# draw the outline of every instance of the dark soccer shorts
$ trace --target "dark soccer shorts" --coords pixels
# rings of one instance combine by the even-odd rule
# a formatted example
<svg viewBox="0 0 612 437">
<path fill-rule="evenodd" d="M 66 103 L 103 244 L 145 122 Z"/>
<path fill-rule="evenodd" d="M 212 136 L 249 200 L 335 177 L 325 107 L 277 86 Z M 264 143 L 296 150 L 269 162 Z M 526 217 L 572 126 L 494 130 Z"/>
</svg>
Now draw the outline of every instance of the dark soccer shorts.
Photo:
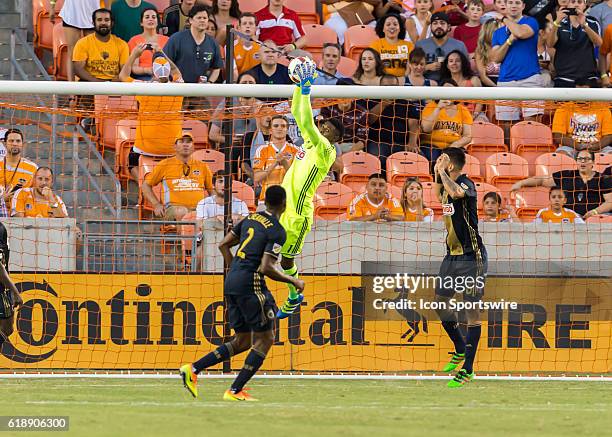
<svg viewBox="0 0 612 437">
<path fill-rule="evenodd" d="M 236 333 L 247 332 L 264 332 L 273 329 L 277 308 L 272 294 L 267 289 L 260 292 L 238 295 L 226 295 L 228 306 L 228 311 L 230 326 Z"/>
<path fill-rule="evenodd" d="M 488 267 L 486 248 L 482 247 L 480 251 L 480 257 L 475 254 L 459 255 L 453 255 L 447 254 L 444 258 L 440 267 L 438 280 L 435 291 L 436 295 L 451 298 L 457 293 L 463 294 L 463 301 L 481 301 L 484 294 L 484 284 Z"/>
<path fill-rule="evenodd" d="M 5 319 L 10 318 L 13 314 L 14 310 L 13 309 L 13 303 L 11 293 L 7 290 L 0 290 L 0 319 Z"/>
</svg>

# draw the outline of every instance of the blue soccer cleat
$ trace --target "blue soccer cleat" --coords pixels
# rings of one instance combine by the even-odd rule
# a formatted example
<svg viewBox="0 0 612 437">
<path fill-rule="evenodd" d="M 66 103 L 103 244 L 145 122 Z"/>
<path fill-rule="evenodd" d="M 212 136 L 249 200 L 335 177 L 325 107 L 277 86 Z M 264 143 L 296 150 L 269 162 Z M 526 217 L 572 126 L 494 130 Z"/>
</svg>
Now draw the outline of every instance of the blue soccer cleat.
<svg viewBox="0 0 612 437">
<path fill-rule="evenodd" d="M 295 312 L 295 311 L 300 305 L 304 299 L 304 294 L 300 294 L 294 299 L 287 299 L 283 304 L 278 311 L 276 315 L 277 319 L 283 319 L 288 317 Z"/>
</svg>

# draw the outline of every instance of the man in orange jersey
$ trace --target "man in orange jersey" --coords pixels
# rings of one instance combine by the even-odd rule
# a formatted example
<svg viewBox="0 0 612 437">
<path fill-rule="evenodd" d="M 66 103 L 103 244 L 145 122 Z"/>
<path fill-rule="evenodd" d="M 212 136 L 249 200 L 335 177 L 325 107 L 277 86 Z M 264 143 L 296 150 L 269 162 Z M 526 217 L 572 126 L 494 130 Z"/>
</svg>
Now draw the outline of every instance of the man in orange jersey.
<svg viewBox="0 0 612 437">
<path fill-rule="evenodd" d="M 239 75 L 251 69 L 260 63 L 259 44 L 250 41 L 239 36 L 239 37 L 234 40 L 234 59 L 238 75 Z M 257 26 L 257 21 L 256 17 L 253 13 L 245 12 L 240 15 L 237 30 L 241 33 L 253 38 L 255 37 Z"/>
<path fill-rule="evenodd" d="M 147 175 L 141 187 L 144 197 L 153 205 L 155 217 L 162 217 L 167 220 L 180 220 L 189 212 L 195 210 L 199 201 L 208 195 L 212 193 L 212 173 L 206 164 L 192 157 L 194 149 L 193 138 L 190 133 L 184 132 L 176 139 L 175 146 L 176 155 L 161 161 L 152 172 Z M 153 193 L 152 187 L 162 183 L 161 200 Z"/>
<path fill-rule="evenodd" d="M 35 163 L 23 157 L 24 137 L 22 132 L 18 129 L 8 129 L 4 134 L 3 140 L 5 153 L 1 158 L 0 165 L 0 217 L 7 217 L 9 214 L 5 205 L 9 205 L 15 192 L 21 188 L 31 186 L 32 180 L 38 167 Z"/>
<path fill-rule="evenodd" d="M 183 121 L 181 111 L 184 97 L 178 96 L 136 96 L 139 111 L 135 142 L 128 156 L 128 168 L 134 180 L 138 180 L 139 155 L 155 157 L 167 157 L 173 154 L 172 142 L 181 132 Z M 175 82 L 183 82 L 180 72 L 176 66 L 157 48 L 152 47 L 148 44 L 140 44 L 134 48 L 119 74 L 119 79 L 124 82 L 132 82 L 131 72 L 134 62 L 147 50 L 154 51 L 152 65 L 153 79 L 149 82 L 167 83 L 171 80 Z"/>
<path fill-rule="evenodd" d="M 549 196 L 550 202 L 550 206 L 540 210 L 534 220 L 535 223 L 584 223 L 584 220 L 577 213 L 570 209 L 564 208 L 566 201 L 566 197 L 564 191 L 559 187 L 554 186 L 550 190 Z"/>
<path fill-rule="evenodd" d="M 260 200 L 263 201 L 263 196 L 268 186 L 275 185 L 280 185 L 296 154 L 299 150 L 294 144 L 287 142 L 288 120 L 283 115 L 274 115 L 271 120 L 270 139 L 268 143 L 257 149 L 253 162 L 254 178 L 255 184 L 262 184 Z"/>
<path fill-rule="evenodd" d="M 41 167 L 36 170 L 31 188 L 24 188 L 17 190 L 12 200 L 11 209 L 11 216 L 16 217 L 64 218 L 68 216 L 66 207 L 62 199 L 52 191 L 53 177 L 53 171 L 48 167 Z"/>
<path fill-rule="evenodd" d="M 403 211 L 399 200 L 391 196 L 387 189 L 387 182 L 380 173 L 370 175 L 366 188 L 366 192 L 357 195 L 350 203 L 348 209 L 348 217 L 350 221 L 404 221 L 404 216 Z"/>
</svg>

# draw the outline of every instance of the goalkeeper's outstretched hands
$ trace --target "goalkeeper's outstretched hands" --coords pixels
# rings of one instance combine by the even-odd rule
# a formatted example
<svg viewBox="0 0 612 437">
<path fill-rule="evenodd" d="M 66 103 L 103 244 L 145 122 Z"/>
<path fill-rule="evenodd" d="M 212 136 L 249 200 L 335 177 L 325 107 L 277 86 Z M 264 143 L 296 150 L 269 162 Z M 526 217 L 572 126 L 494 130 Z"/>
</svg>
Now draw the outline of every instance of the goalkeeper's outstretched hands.
<svg viewBox="0 0 612 437">
<path fill-rule="evenodd" d="M 296 66 L 295 70 L 295 74 L 299 77 L 300 81 L 299 86 L 300 86 L 302 95 L 309 95 L 312 86 L 317 75 L 316 66 L 314 62 L 303 62 Z"/>
</svg>

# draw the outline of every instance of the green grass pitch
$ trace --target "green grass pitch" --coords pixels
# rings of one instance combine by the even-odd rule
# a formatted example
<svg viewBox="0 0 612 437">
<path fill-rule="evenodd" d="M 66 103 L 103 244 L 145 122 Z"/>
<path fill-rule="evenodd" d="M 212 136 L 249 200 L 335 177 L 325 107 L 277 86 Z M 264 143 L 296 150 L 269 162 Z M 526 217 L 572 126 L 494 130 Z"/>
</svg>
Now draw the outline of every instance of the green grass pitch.
<svg viewBox="0 0 612 437">
<path fill-rule="evenodd" d="M 601 382 L 509 381 L 476 381 L 461 389 L 447 389 L 443 380 L 365 380 L 255 379 L 249 384 L 252 394 L 261 400 L 257 403 L 222 402 L 222 393 L 230 384 L 231 379 L 208 379 L 204 376 L 199 379 L 200 398 L 194 399 L 187 393 L 179 379 L 118 379 L 104 378 L 0 379 L 0 395 L 1 415 L 70 415 L 70 432 L 51 435 L 106 436 L 284 436 L 429 436 L 499 436 L 503 435 L 548 436 L 609 435 L 612 412 L 612 383 Z"/>
</svg>

